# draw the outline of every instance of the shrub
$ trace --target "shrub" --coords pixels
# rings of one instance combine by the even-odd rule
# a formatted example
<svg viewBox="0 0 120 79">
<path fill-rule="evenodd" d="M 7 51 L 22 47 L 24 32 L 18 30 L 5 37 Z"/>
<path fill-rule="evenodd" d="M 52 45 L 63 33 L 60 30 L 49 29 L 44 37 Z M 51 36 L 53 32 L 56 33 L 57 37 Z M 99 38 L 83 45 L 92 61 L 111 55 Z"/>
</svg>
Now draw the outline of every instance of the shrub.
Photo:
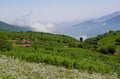
<svg viewBox="0 0 120 79">
<path fill-rule="evenodd" d="M 104 54 L 114 54 L 116 52 L 115 47 L 115 46 L 110 45 L 112 46 L 108 46 L 100 47 L 98 50 L 98 51 Z"/>
<path fill-rule="evenodd" d="M 118 38 L 116 40 L 115 39 L 116 45 L 120 45 L 120 38 Z"/>
<path fill-rule="evenodd" d="M 6 52 L 4 51 L 10 51 L 12 48 L 12 44 L 9 42 L 3 39 L 4 40 L 0 39 L 0 51 Z"/>
</svg>

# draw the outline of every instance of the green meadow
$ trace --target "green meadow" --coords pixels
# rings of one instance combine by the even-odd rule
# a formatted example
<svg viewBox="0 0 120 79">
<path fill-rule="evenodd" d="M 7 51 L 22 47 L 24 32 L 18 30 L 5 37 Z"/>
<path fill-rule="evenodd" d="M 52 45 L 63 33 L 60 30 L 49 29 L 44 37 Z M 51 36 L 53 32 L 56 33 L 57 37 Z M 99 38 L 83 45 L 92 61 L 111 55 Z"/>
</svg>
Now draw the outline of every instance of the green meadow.
<svg viewBox="0 0 120 79">
<path fill-rule="evenodd" d="M 76 69 L 80 71 L 84 72 L 84 71 L 90 74 L 97 73 L 103 74 L 103 75 L 107 74 L 111 75 L 113 74 L 117 74 L 118 77 L 120 77 L 120 42 L 119 44 L 120 36 L 120 31 L 115 31 L 117 32 L 111 31 L 109 32 L 98 36 L 93 38 L 90 38 L 84 41 L 80 41 L 68 36 L 56 34 L 42 33 L 37 32 L 33 32 L 29 31 L 30 32 L 0 32 L 0 55 L 4 55 L 10 57 L 14 57 L 14 59 L 19 59 L 27 62 L 42 63 L 46 64 L 47 65 L 51 65 L 59 67 L 64 67 L 68 69 Z M 23 43 L 23 39 L 24 40 L 30 41 L 27 44 Z"/>
</svg>

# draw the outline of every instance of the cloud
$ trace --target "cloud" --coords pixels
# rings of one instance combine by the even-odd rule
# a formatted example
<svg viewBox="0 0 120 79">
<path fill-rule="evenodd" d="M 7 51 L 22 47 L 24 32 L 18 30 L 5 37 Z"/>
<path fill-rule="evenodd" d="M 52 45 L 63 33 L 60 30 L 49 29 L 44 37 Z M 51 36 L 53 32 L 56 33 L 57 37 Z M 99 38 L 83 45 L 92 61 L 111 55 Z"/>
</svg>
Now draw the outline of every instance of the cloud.
<svg viewBox="0 0 120 79">
<path fill-rule="evenodd" d="M 46 23 L 41 23 L 36 21 L 23 19 L 21 18 L 22 19 L 17 19 L 14 24 L 17 25 L 21 26 L 22 27 L 26 26 L 32 29 L 32 31 L 43 32 L 47 32 L 52 33 L 55 27 L 54 24 L 48 23 L 44 24 Z"/>
<path fill-rule="evenodd" d="M 32 16 L 32 10 L 30 10 L 25 14 L 20 17 L 21 18 L 16 19 L 14 23 L 16 25 L 20 25 L 18 26 L 25 27 L 23 26 L 27 27 L 26 26 L 32 29 L 32 31 L 43 32 L 47 32 L 52 33 L 54 29 L 54 24 L 48 23 L 41 23 L 37 21 L 32 20 L 34 19 Z"/>
<path fill-rule="evenodd" d="M 29 25 L 29 27 L 31 27 L 33 31 L 43 32 L 47 32 L 52 33 L 53 29 L 54 29 L 54 25 L 52 24 L 44 24 L 37 22 L 31 22 Z"/>
</svg>

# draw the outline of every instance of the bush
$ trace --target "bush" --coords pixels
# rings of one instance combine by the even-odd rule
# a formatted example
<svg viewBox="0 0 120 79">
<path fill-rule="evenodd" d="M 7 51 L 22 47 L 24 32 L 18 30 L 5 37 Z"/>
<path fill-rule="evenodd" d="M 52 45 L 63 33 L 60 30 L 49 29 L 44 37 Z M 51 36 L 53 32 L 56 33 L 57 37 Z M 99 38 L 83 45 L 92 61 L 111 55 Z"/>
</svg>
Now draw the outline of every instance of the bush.
<svg viewBox="0 0 120 79">
<path fill-rule="evenodd" d="M 12 44 L 9 42 L 3 39 L 4 40 L 0 39 L 0 51 L 6 52 L 4 51 L 10 51 L 12 48 Z"/>
<path fill-rule="evenodd" d="M 118 38 L 116 40 L 115 39 L 116 45 L 120 45 L 120 38 Z"/>
<path fill-rule="evenodd" d="M 104 54 L 114 54 L 116 52 L 115 47 L 115 46 L 110 45 L 112 46 L 108 46 L 100 47 L 98 50 L 98 51 Z"/>
</svg>

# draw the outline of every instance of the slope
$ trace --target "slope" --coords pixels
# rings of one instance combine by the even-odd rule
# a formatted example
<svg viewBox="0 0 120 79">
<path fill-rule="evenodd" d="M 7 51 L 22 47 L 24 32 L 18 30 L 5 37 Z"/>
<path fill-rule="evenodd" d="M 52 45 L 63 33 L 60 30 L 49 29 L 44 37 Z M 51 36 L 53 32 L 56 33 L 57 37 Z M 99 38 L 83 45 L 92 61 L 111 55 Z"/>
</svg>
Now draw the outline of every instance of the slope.
<svg viewBox="0 0 120 79">
<path fill-rule="evenodd" d="M 22 27 L 14 25 L 7 24 L 7 23 L 0 21 L 0 31 L 26 31 L 31 29 L 27 27 Z"/>
<path fill-rule="evenodd" d="M 120 40 L 120 31 L 111 31 L 107 32 L 101 35 L 99 35 L 96 37 L 90 38 L 81 43 L 81 47 L 84 48 L 89 49 L 95 51 L 97 51 L 108 54 L 112 53 L 110 54 L 115 54 L 120 56 L 120 42 L 119 44 Z M 112 51 L 113 50 L 115 51 Z"/>
<path fill-rule="evenodd" d="M 118 75 L 112 74 L 114 75 L 105 75 L 97 73 L 90 74 L 84 71 L 85 72 L 80 71 L 76 69 L 67 69 L 63 67 L 58 67 L 50 65 L 48 65 L 41 63 L 34 63 L 18 60 L 20 59 L 15 59 L 12 57 L 8 57 L 3 55 L 1 56 L 0 54 L 0 78 L 3 79 L 72 79 L 70 78 L 75 79 L 91 79 L 89 78 L 96 79 L 120 79 L 116 76 Z"/>
<path fill-rule="evenodd" d="M 60 66 L 68 68 L 77 69 L 82 71 L 86 71 L 89 73 L 95 73 L 93 72 L 104 74 L 111 74 L 116 73 L 118 76 L 120 73 L 120 68 L 119 57 L 110 55 L 107 55 L 80 48 L 79 47 L 79 41 L 73 38 L 63 35 L 58 35 L 46 33 L 30 32 L 0 32 L 0 35 L 2 39 L 7 40 L 7 41 L 12 43 L 11 45 L 12 49 L 11 50 L 7 50 L 1 51 L 0 52 L 1 55 L 12 56 L 16 58 L 30 62 L 41 63 L 49 64 L 54 65 L 59 67 Z M 30 42 L 30 46 L 28 47 L 21 46 L 22 44 L 22 40 L 24 40 L 24 39 Z M 4 48 L 8 47 L 7 46 L 7 45 L 2 42 L 2 46 L 4 44 Z M 115 64 L 113 67 L 113 63 L 115 63 Z M 15 41 L 15 44 L 12 42 Z"/>
</svg>

